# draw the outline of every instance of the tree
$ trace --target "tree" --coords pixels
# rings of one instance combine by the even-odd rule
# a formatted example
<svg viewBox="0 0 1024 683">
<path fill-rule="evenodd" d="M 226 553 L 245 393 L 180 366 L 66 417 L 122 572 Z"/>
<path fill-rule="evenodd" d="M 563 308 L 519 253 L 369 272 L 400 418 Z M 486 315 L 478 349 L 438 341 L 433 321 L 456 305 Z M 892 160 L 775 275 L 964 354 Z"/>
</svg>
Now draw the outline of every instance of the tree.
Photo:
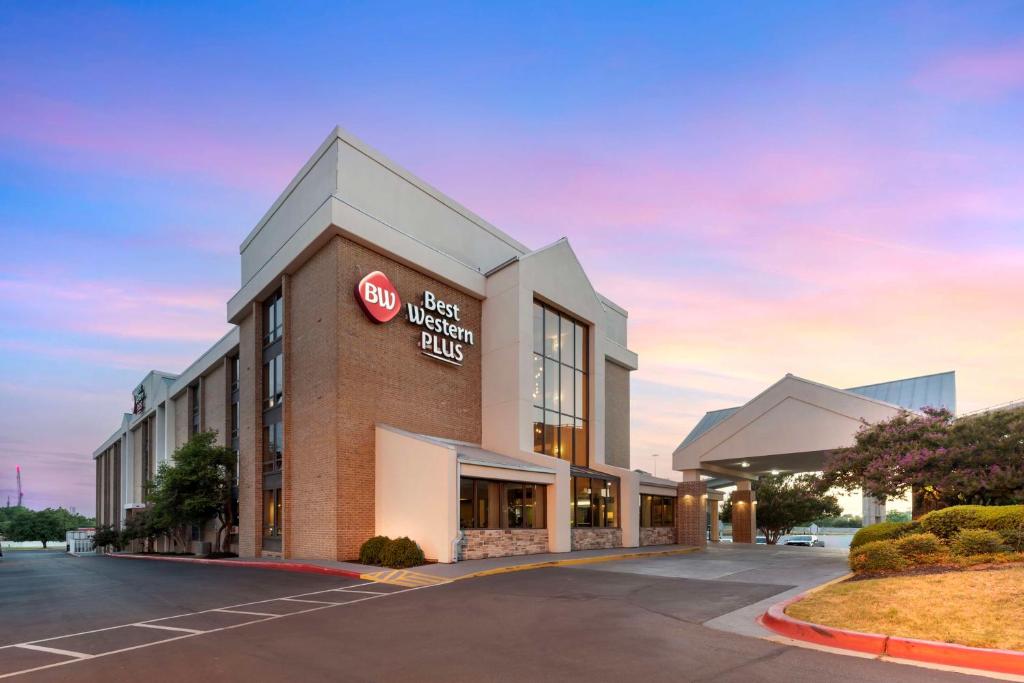
<svg viewBox="0 0 1024 683">
<path fill-rule="evenodd" d="M 161 525 L 162 519 L 155 515 L 150 507 L 131 511 L 125 521 L 125 526 L 121 533 L 120 540 L 122 546 L 126 545 L 133 540 L 141 540 L 145 542 L 146 551 L 152 552 L 157 538 L 166 534 L 168 529 Z"/>
<path fill-rule="evenodd" d="M 121 533 L 109 525 L 105 525 L 96 529 L 93 539 L 94 546 L 97 548 L 108 547 L 113 547 L 115 551 L 120 551 L 123 547 L 123 538 Z"/>
<path fill-rule="evenodd" d="M 952 414 L 944 409 L 924 408 L 921 414 L 904 411 L 888 420 L 861 427 L 852 447 L 838 450 L 829 456 L 822 478 L 824 488 L 833 486 L 849 491 L 861 489 L 882 500 L 914 492 L 915 507 L 929 508 L 960 504 L 1012 504 L 1024 502 L 1024 408 L 1001 410 L 967 416 L 954 420 Z"/>
<path fill-rule="evenodd" d="M 756 510 L 757 529 L 765 536 L 766 544 L 776 544 L 781 537 L 791 532 L 794 527 L 808 523 L 825 516 L 838 516 L 843 513 L 836 497 L 821 492 L 819 477 L 812 475 L 781 475 L 762 475 L 753 485 L 757 503 Z M 731 519 L 732 496 L 723 507 L 720 517 L 724 520 Z"/>
<path fill-rule="evenodd" d="M 49 541 L 57 541 L 64 540 L 67 529 L 63 510 L 49 508 L 39 511 L 33 511 L 26 508 L 20 508 L 10 517 L 6 534 L 9 540 L 18 542 L 41 541 L 45 550 Z"/>
<path fill-rule="evenodd" d="M 886 514 L 886 522 L 895 522 L 899 523 L 911 521 L 911 514 L 905 511 L 889 510 Z"/>
<path fill-rule="evenodd" d="M 194 525 L 201 525 L 214 518 L 219 521 L 216 544 L 218 549 L 227 548 L 229 536 L 223 532 L 234 524 L 232 497 L 232 486 L 237 456 L 232 449 L 215 444 L 216 432 L 209 431 L 196 434 L 173 454 L 172 462 L 162 463 L 148 489 L 147 498 L 152 507 L 150 523 L 170 534 L 174 542 L 184 550 L 187 546 L 190 528 Z"/>
</svg>

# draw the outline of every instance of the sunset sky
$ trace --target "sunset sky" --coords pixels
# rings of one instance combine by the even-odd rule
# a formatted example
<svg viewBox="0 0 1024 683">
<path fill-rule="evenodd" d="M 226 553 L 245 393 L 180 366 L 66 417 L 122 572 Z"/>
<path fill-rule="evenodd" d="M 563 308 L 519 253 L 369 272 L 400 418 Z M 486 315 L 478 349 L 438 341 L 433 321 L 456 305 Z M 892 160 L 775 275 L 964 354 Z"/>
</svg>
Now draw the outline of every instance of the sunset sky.
<svg viewBox="0 0 1024 683">
<path fill-rule="evenodd" d="M 336 123 L 347 129 L 526 244 L 535 248 L 567 235 L 597 288 L 630 311 L 630 345 L 641 357 L 633 379 L 632 466 L 667 473 L 673 449 L 706 410 L 741 404 L 787 372 L 842 387 L 955 369 L 961 413 L 1024 397 L 1024 4 L 994 2 L 645 4 L 640 12 L 633 3 L 323 3 L 216 6 L 18 3 L 0 10 L 0 231 L 6 255 L 0 267 L 0 506 L 13 494 L 15 464 L 23 466 L 27 505 L 94 507 L 93 449 L 117 427 L 135 385 L 150 368 L 179 372 L 226 331 L 225 302 L 239 284 L 238 244 Z"/>
</svg>

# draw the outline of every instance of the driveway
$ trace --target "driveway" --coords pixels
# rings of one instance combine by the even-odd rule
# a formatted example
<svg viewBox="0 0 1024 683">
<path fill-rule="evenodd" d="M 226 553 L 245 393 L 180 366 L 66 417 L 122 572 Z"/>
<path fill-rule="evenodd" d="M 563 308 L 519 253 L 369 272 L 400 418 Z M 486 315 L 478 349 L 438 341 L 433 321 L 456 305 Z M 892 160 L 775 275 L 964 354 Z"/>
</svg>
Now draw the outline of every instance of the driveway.
<svg viewBox="0 0 1024 683">
<path fill-rule="evenodd" d="M 712 629 L 702 625 L 788 590 L 782 575 L 830 571 L 817 565 L 824 557 L 772 549 L 739 549 L 640 561 L 542 569 L 470 579 L 432 587 L 408 589 L 334 578 L 251 569 L 104 558 L 75 559 L 60 555 L 27 557 L 11 553 L 0 566 L 0 672 L 28 681 L 192 680 L 501 681 L 543 680 L 574 681 L 958 681 L 979 680 L 967 676 L 798 648 Z M 775 563 L 775 574 L 765 575 L 765 565 Z"/>
</svg>

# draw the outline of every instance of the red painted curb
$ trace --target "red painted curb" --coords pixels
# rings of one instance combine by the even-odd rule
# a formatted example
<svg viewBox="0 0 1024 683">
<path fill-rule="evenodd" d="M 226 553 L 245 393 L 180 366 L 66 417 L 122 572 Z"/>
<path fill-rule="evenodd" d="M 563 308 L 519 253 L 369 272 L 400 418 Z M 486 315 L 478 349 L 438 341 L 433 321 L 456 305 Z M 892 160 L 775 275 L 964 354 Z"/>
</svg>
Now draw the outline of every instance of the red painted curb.
<svg viewBox="0 0 1024 683">
<path fill-rule="evenodd" d="M 885 653 L 886 636 L 878 634 L 870 634 L 823 626 L 795 619 L 785 614 L 785 608 L 805 597 L 803 594 L 774 605 L 762 616 L 761 623 L 766 627 L 789 638 L 842 649 L 846 649 L 879 656 Z"/>
<path fill-rule="evenodd" d="M 1024 652 L 974 647 L 916 639 L 858 632 L 815 624 L 793 618 L 785 614 L 785 608 L 806 597 L 806 593 L 772 606 L 759 620 L 764 627 L 792 639 L 879 656 L 885 656 L 921 662 L 1003 673 L 1024 675 Z"/>
<path fill-rule="evenodd" d="M 360 578 L 362 574 L 354 571 L 311 564 L 241 560 L 194 558 L 129 554 L 108 554 L 107 557 L 126 559 L 152 560 L 201 564 L 265 569 L 290 572 L 316 574 L 332 576 L 341 576 L 349 578 Z"/>
<path fill-rule="evenodd" d="M 887 645 L 887 655 L 891 657 L 914 660 L 959 667 L 974 668 L 1003 673 L 1024 675 L 1024 652 L 1017 651 L 971 647 L 961 645 L 898 637 L 889 637 Z"/>
</svg>

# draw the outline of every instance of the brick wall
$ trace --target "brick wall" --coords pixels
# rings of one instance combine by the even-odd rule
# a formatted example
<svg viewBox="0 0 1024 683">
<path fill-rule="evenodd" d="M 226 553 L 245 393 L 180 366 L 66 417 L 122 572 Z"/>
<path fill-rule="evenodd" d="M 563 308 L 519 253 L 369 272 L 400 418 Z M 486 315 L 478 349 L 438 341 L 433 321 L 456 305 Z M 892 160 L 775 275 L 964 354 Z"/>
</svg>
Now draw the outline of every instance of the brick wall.
<svg viewBox="0 0 1024 683">
<path fill-rule="evenodd" d="M 338 390 L 338 534 L 337 560 L 357 558 L 359 545 L 374 533 L 374 425 L 382 422 L 409 431 L 477 443 L 481 442 L 481 302 L 410 268 L 338 236 L 328 246 L 339 250 L 339 329 L 336 347 L 341 354 Z M 440 299 L 460 306 L 460 324 L 475 333 L 475 346 L 466 346 L 464 365 L 458 368 L 424 356 L 417 346 L 420 330 L 406 321 L 404 311 L 383 326 L 371 322 L 362 311 L 353 293 L 360 279 L 373 269 L 385 272 L 405 302 L 419 303 L 424 289 L 431 289 Z"/>
<path fill-rule="evenodd" d="M 640 546 L 676 544 L 677 535 L 675 527 L 642 527 L 640 530 Z"/>
<path fill-rule="evenodd" d="M 485 559 L 492 557 L 500 557 L 544 553 L 548 552 L 548 531 L 544 529 L 467 529 L 463 531 L 463 539 L 460 545 L 459 560 Z"/>
<path fill-rule="evenodd" d="M 341 352 L 346 343 L 338 326 L 340 243 L 331 241 L 290 277 L 283 292 L 285 299 L 285 427 L 284 486 L 285 492 L 284 537 L 286 557 L 337 559 L 337 524 L 342 506 L 337 496 L 338 464 L 339 389 Z"/>
<path fill-rule="evenodd" d="M 573 528 L 572 533 L 572 550 L 586 550 L 622 547 L 622 533 L 620 528 Z"/>
<path fill-rule="evenodd" d="M 188 395 L 189 393 L 187 389 L 174 400 L 174 449 L 181 447 L 188 439 L 188 429 L 190 418 L 189 404 Z"/>
<path fill-rule="evenodd" d="M 630 371 L 610 361 L 605 361 L 605 464 L 630 469 Z"/>
<path fill-rule="evenodd" d="M 261 526 L 262 479 L 261 474 L 262 461 L 260 456 L 261 438 L 261 386 L 261 347 L 259 312 L 259 304 L 252 304 L 248 315 L 239 323 L 240 335 L 239 357 L 240 361 L 239 450 L 240 465 L 239 484 L 239 556 L 252 557 L 260 550 Z M 181 401 L 176 408 L 176 414 L 183 414 L 187 401 Z"/>
<path fill-rule="evenodd" d="M 706 545 L 706 531 L 707 527 L 706 510 L 706 483 L 698 481 L 684 481 L 677 484 L 676 528 L 678 543 L 690 546 L 701 546 Z"/>
<path fill-rule="evenodd" d="M 227 413 L 226 398 L 226 387 L 227 375 L 223 364 L 218 364 L 209 374 L 203 377 L 201 387 L 201 394 L 202 426 L 204 430 L 212 430 L 217 432 L 217 444 L 226 446 L 226 417 Z"/>
<path fill-rule="evenodd" d="M 754 543 L 756 535 L 756 522 L 754 517 L 756 513 L 753 503 L 753 492 L 749 490 L 736 490 L 731 493 L 732 511 L 731 516 L 733 543 Z"/>
</svg>

